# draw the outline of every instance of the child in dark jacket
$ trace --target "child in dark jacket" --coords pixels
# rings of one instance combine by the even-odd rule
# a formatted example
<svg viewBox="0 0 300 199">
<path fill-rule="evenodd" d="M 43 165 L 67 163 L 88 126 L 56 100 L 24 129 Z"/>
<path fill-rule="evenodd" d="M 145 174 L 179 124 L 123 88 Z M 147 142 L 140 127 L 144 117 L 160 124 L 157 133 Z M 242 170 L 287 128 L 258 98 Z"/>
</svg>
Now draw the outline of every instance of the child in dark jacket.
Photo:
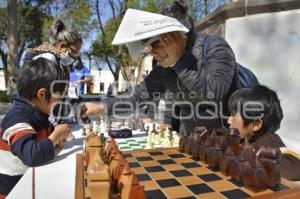
<svg viewBox="0 0 300 199">
<path fill-rule="evenodd" d="M 250 144 L 258 151 L 261 146 L 276 148 L 280 149 L 282 153 L 280 161 L 281 171 L 281 176 L 290 180 L 300 180 L 300 161 L 295 153 L 286 150 L 285 145 L 279 136 L 275 132 L 280 128 L 280 124 L 283 117 L 283 112 L 277 94 L 273 91 L 265 86 L 255 86 L 253 87 L 241 88 L 231 95 L 228 106 L 231 115 L 228 120 L 229 127 L 238 129 L 242 138 L 247 139 Z"/>
<path fill-rule="evenodd" d="M 63 124 L 57 125 L 54 129 L 48 119 L 51 108 L 60 98 L 66 87 L 66 83 L 54 83 L 58 80 L 66 80 L 65 74 L 61 67 L 55 63 L 44 58 L 39 58 L 36 60 L 26 62 L 19 73 L 18 77 L 17 88 L 19 95 L 15 100 L 13 108 L 9 111 L 2 121 L 0 131 L 0 157 L 1 161 L 0 168 L 0 199 L 5 197 L 13 188 L 25 172 L 28 167 L 41 165 L 55 157 L 54 146 L 59 143 L 69 135 L 69 129 L 67 124 Z"/>
</svg>

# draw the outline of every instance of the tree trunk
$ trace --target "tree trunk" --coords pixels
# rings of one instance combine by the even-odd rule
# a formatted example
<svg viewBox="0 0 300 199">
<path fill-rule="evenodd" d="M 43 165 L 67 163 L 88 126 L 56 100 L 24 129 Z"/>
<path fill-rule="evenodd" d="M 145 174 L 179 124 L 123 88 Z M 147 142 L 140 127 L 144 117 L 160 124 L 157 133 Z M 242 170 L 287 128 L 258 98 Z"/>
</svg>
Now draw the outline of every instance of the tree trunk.
<svg viewBox="0 0 300 199">
<path fill-rule="evenodd" d="M 8 47 L 7 68 L 7 75 L 6 79 L 7 79 L 6 85 L 8 94 L 11 94 L 16 87 L 16 70 L 18 62 L 18 32 L 17 34 L 18 28 L 17 7 L 17 0 L 8 0 L 7 3 L 8 23 Z"/>
</svg>

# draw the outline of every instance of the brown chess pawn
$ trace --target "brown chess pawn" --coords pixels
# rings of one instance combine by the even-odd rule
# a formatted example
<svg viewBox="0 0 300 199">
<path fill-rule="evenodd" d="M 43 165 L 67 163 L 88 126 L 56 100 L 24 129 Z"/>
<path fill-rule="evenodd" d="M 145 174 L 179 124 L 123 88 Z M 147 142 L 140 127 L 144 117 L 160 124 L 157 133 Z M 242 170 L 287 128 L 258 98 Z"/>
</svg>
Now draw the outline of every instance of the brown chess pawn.
<svg viewBox="0 0 300 199">
<path fill-rule="evenodd" d="M 145 196 L 144 188 L 141 186 L 140 186 L 138 181 L 135 175 L 130 175 L 130 177 L 127 184 L 126 183 L 122 189 L 121 194 L 121 199 L 146 199 L 146 194 Z"/>
<path fill-rule="evenodd" d="M 267 186 L 272 188 L 277 186 L 279 185 L 281 181 L 280 170 L 280 163 L 279 159 L 281 154 L 280 150 L 276 148 L 267 147 L 267 148 L 262 147 L 257 153 L 257 154 L 259 157 L 261 163 L 264 167 L 267 173 L 268 177 L 268 181 Z"/>
<path fill-rule="evenodd" d="M 216 131 L 218 136 L 228 136 L 230 132 L 228 128 L 224 127 L 219 127 L 214 130 Z"/>
<path fill-rule="evenodd" d="M 251 162 L 251 164 L 247 165 L 244 167 L 243 178 L 243 182 L 244 186 L 256 192 L 261 191 L 267 188 L 267 184 L 268 178 L 266 171 L 262 165 L 261 164 L 257 156 L 256 156 L 254 160 L 254 161 Z"/>
<path fill-rule="evenodd" d="M 191 150 L 192 156 L 194 160 L 199 160 L 198 147 L 199 141 L 200 141 L 199 137 L 200 139 L 200 134 L 198 133 L 194 133 L 194 135 L 191 145 Z"/>
<path fill-rule="evenodd" d="M 224 155 L 221 160 L 219 166 L 221 173 L 225 175 L 226 176 L 231 175 L 230 172 L 230 166 L 235 158 L 235 156 L 230 146 L 228 146 L 226 150 Z"/>
<path fill-rule="evenodd" d="M 238 151 L 241 151 L 239 155 L 238 156 L 237 161 L 234 161 L 230 171 L 233 178 L 241 182 L 243 182 L 243 174 L 245 170 L 246 167 L 250 165 L 250 163 L 253 159 L 255 156 L 254 150 L 252 146 L 246 140 L 245 144 L 242 148 L 241 150 L 239 147 Z M 235 170 L 235 174 L 234 172 Z"/>
<path fill-rule="evenodd" d="M 179 144 L 179 148 L 180 152 L 184 153 L 185 151 L 185 146 L 187 142 L 188 137 L 187 132 L 184 132 L 182 136 L 180 138 Z"/>
<path fill-rule="evenodd" d="M 207 131 L 207 129 L 205 127 L 201 126 L 199 127 L 195 127 L 194 135 L 194 139 L 192 143 L 191 150 L 192 155 L 195 160 L 199 160 L 200 159 L 199 154 L 199 146 L 203 145 L 202 144 L 201 141 L 202 143 L 203 136 Z"/>
<path fill-rule="evenodd" d="M 205 163 L 207 163 L 207 155 L 211 150 L 212 152 L 213 148 L 212 146 L 209 138 L 207 138 L 203 146 L 203 150 L 198 152 L 200 153 L 199 154 L 200 160 L 204 162 Z"/>
<path fill-rule="evenodd" d="M 223 153 L 218 143 L 215 143 L 215 144 L 212 150 L 207 153 L 207 163 L 209 168 L 214 169 L 214 170 L 219 168 L 219 164 L 223 157 Z"/>
<path fill-rule="evenodd" d="M 231 128 L 229 134 L 228 138 L 227 136 L 228 143 L 235 155 L 235 156 L 239 156 L 238 155 L 240 151 L 240 143 L 241 139 L 239 131 L 236 129 Z"/>
<path fill-rule="evenodd" d="M 190 134 L 186 140 L 186 142 L 184 146 L 184 149 L 185 153 L 189 154 L 187 155 L 192 155 L 192 143 L 194 139 L 193 134 Z"/>
</svg>

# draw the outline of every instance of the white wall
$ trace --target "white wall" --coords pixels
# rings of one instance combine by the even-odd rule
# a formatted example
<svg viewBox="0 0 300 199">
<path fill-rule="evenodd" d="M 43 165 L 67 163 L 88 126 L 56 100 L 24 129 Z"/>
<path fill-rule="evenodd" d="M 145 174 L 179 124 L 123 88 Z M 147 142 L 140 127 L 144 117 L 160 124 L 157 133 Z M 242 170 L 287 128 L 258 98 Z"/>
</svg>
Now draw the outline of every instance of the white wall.
<svg viewBox="0 0 300 199">
<path fill-rule="evenodd" d="M 2 70 L 0 70 L 0 89 L 1 91 L 6 90 L 5 86 L 5 82 L 4 71 Z"/>
<path fill-rule="evenodd" d="M 280 99 L 284 114 L 284 118 L 281 124 L 281 128 L 278 132 L 288 146 L 300 153 L 300 77 L 300 9 L 296 10 L 280 12 L 276 13 L 260 14 L 237 18 L 233 18 L 226 21 L 226 39 L 230 44 L 234 51 L 238 62 L 254 71 L 261 83 L 266 85 L 277 91 Z"/>
<path fill-rule="evenodd" d="M 103 83 L 104 83 L 104 94 L 108 93 L 107 92 L 107 90 L 110 84 L 114 82 L 114 78 L 111 72 L 112 71 L 104 70 L 100 71 L 97 69 L 91 69 L 91 75 L 93 76 L 93 80 L 94 86 L 93 93 L 100 93 L 100 82 Z"/>
</svg>

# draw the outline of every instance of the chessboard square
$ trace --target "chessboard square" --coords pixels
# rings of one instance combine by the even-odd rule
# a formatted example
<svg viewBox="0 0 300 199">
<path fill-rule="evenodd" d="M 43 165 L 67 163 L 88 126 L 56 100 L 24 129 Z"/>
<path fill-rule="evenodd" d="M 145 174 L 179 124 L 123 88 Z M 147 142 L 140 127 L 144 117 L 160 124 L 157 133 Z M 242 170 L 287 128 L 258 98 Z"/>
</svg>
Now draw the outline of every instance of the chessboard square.
<svg viewBox="0 0 300 199">
<path fill-rule="evenodd" d="M 131 153 L 124 153 L 123 156 L 125 158 L 133 157 Z"/>
<path fill-rule="evenodd" d="M 185 197 L 177 198 L 178 199 L 196 199 L 196 197 L 192 196 L 187 196 L 189 197 Z"/>
<path fill-rule="evenodd" d="M 254 190 L 250 188 L 243 187 L 240 189 L 251 196 L 256 196 L 263 195 L 267 194 L 274 193 L 273 191 L 269 189 L 261 190 L 260 191 Z"/>
<path fill-rule="evenodd" d="M 190 168 L 189 171 L 195 175 L 200 175 L 212 173 L 212 171 L 205 167 L 201 167 L 197 168 Z"/>
<path fill-rule="evenodd" d="M 213 173 L 209 174 L 207 174 L 199 175 L 197 176 L 206 182 L 217 181 L 217 180 L 221 180 L 222 178 L 217 175 Z"/>
<path fill-rule="evenodd" d="M 184 163 L 188 163 L 192 162 L 191 158 L 187 157 L 183 157 L 185 158 L 178 158 L 177 157 L 176 162 L 181 164 Z"/>
<path fill-rule="evenodd" d="M 221 194 L 217 192 L 211 192 L 209 193 L 200 194 L 199 193 L 198 198 L 203 199 L 224 199 L 224 196 Z"/>
<path fill-rule="evenodd" d="M 159 155 L 155 156 L 152 156 L 153 159 L 158 160 L 164 160 L 170 158 L 168 156 L 164 155 Z"/>
<path fill-rule="evenodd" d="M 131 149 L 134 150 L 140 150 L 144 148 L 141 146 L 131 146 Z"/>
<path fill-rule="evenodd" d="M 170 179 L 175 178 L 168 172 L 162 171 L 164 172 L 153 172 L 148 174 L 150 175 L 152 179 L 157 180 Z"/>
<path fill-rule="evenodd" d="M 140 140 L 136 142 L 143 144 L 146 144 L 148 142 L 145 140 Z"/>
<path fill-rule="evenodd" d="M 169 156 L 172 158 L 182 158 L 186 157 L 186 156 L 180 153 L 176 153 L 178 154 L 170 154 Z"/>
<path fill-rule="evenodd" d="M 137 160 L 141 162 L 144 161 L 149 161 L 153 160 L 153 158 L 149 156 L 145 156 L 147 157 L 136 157 Z"/>
<path fill-rule="evenodd" d="M 195 162 L 189 162 L 187 163 L 181 163 L 181 165 L 182 165 L 186 168 L 196 168 L 201 167 L 201 165 Z"/>
<path fill-rule="evenodd" d="M 119 147 L 121 151 L 124 150 L 130 150 L 132 148 L 129 146 L 121 146 Z"/>
<path fill-rule="evenodd" d="M 149 157 L 148 151 L 147 153 L 145 150 L 140 150 L 138 151 L 134 151 L 132 152 L 135 157 Z"/>
<path fill-rule="evenodd" d="M 140 162 L 140 163 L 142 166 L 143 167 L 160 166 L 161 165 L 157 162 L 153 160 L 152 161 L 148 161 Z"/>
<path fill-rule="evenodd" d="M 160 151 L 153 151 L 151 152 L 147 152 L 152 156 L 164 155 L 164 153 Z"/>
<path fill-rule="evenodd" d="M 192 175 L 189 171 L 185 170 L 177 170 L 173 171 L 170 171 L 170 173 L 172 173 L 175 177 L 179 177 L 192 176 Z"/>
<path fill-rule="evenodd" d="M 128 163 L 133 162 L 137 162 L 137 160 L 133 157 L 130 157 L 126 158 L 126 160 Z"/>
<path fill-rule="evenodd" d="M 130 170 L 134 172 L 136 174 L 141 174 L 145 173 L 145 172 L 144 168 L 140 167 L 135 167 L 137 168 L 131 168 Z"/>
<path fill-rule="evenodd" d="M 195 184 L 193 185 L 188 185 L 187 187 L 195 194 L 202 194 L 212 192 L 213 192 L 215 191 L 208 186 L 209 185 L 203 184 Z"/>
<path fill-rule="evenodd" d="M 159 166 L 152 166 L 150 167 L 145 167 L 145 170 L 148 172 L 158 172 L 165 171 L 165 169 L 163 167 Z"/>
<path fill-rule="evenodd" d="M 163 193 L 162 191 L 158 189 L 159 190 L 155 190 L 145 191 L 145 192 L 147 199 L 167 199 L 167 198 Z"/>
<path fill-rule="evenodd" d="M 186 198 L 191 197 L 194 195 L 184 186 L 174 186 L 176 187 L 172 187 L 164 188 L 163 190 L 167 197 L 170 198 Z"/>
<path fill-rule="evenodd" d="M 143 181 L 147 181 L 152 179 L 150 177 L 148 174 L 136 174 L 136 176 L 139 182 Z"/>
<path fill-rule="evenodd" d="M 141 181 L 138 183 L 142 186 L 144 186 L 144 190 L 146 191 L 151 190 L 161 189 L 160 188 L 157 184 L 156 182 L 152 181 Z"/>
<path fill-rule="evenodd" d="M 235 185 L 225 179 L 220 180 L 214 181 L 213 181 L 205 183 L 208 185 L 216 191 L 221 192 L 221 191 L 225 191 L 232 190 L 238 188 Z"/>
<path fill-rule="evenodd" d="M 181 152 L 179 150 L 175 149 L 167 149 L 163 151 L 165 152 L 164 153 L 168 155 L 176 154 L 180 154 Z"/>
<path fill-rule="evenodd" d="M 160 164 L 164 165 L 169 164 L 176 164 L 176 162 L 174 160 L 170 159 L 166 159 L 164 160 L 157 160 Z"/>
<path fill-rule="evenodd" d="M 182 184 L 187 185 L 185 186 L 189 185 L 200 184 L 204 183 L 201 179 L 195 176 L 187 176 L 185 177 L 178 177 L 177 180 Z"/>
<path fill-rule="evenodd" d="M 290 188 L 285 185 L 281 184 L 280 184 L 277 186 L 269 189 L 275 192 L 281 191 L 282 190 Z"/>
<path fill-rule="evenodd" d="M 140 146 L 140 144 L 138 143 L 129 143 L 129 146 Z"/>
<path fill-rule="evenodd" d="M 184 167 L 178 164 L 166 164 L 168 165 L 163 165 L 164 168 L 169 171 L 177 170 L 181 170 L 185 168 Z"/>
<path fill-rule="evenodd" d="M 250 195 L 246 193 L 239 189 L 236 189 L 228 191 L 220 192 L 229 199 L 240 199 L 248 197 L 250 197 Z"/>
<path fill-rule="evenodd" d="M 175 179 L 166 179 L 162 180 L 158 180 L 156 181 L 159 185 L 159 186 L 163 188 L 176 186 L 180 186 L 181 184 Z"/>
<path fill-rule="evenodd" d="M 242 182 L 236 179 L 232 178 L 230 178 L 232 179 L 228 180 L 236 186 L 239 187 L 243 187 L 243 186 Z"/>
<path fill-rule="evenodd" d="M 128 164 L 130 168 L 141 167 L 141 165 L 137 162 L 129 162 Z"/>
</svg>

